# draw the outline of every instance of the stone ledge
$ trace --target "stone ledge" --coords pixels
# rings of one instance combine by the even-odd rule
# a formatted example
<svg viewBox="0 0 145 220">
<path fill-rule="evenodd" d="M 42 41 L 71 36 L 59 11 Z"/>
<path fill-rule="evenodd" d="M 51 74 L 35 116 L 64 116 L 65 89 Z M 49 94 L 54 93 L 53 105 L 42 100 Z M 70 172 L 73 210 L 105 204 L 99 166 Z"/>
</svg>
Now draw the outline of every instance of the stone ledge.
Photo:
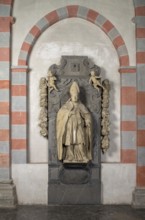
<svg viewBox="0 0 145 220">
<path fill-rule="evenodd" d="M 70 185 L 63 184 L 59 184 L 49 183 L 48 186 L 48 205 L 81 205 L 79 204 L 83 205 L 87 204 L 88 205 L 99 205 L 101 202 L 101 183 L 99 180 L 95 180 L 97 181 L 94 181 L 90 184 L 68 184 Z"/>
<path fill-rule="evenodd" d="M 133 193 L 133 199 L 132 204 L 133 208 L 140 208 L 145 209 L 145 188 L 136 188 Z"/>
</svg>

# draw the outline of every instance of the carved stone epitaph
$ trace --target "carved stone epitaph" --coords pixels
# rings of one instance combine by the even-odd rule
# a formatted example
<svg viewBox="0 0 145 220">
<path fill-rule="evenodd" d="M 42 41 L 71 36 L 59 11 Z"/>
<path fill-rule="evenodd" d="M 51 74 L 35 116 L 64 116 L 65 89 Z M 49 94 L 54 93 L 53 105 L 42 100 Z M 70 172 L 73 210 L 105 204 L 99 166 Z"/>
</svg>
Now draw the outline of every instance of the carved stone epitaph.
<svg viewBox="0 0 145 220">
<path fill-rule="evenodd" d="M 48 204 L 99 204 L 101 199 L 101 189 L 100 166 L 100 158 L 101 146 L 103 146 L 103 152 L 105 152 L 105 147 L 110 145 L 103 145 L 103 138 L 110 134 L 105 132 L 109 130 L 104 121 L 104 111 L 105 113 L 105 118 L 108 113 L 108 105 L 106 105 L 109 99 L 109 89 L 107 89 L 106 82 L 101 83 L 100 68 L 90 62 L 86 56 L 62 56 L 60 65 L 53 64 L 49 69 L 49 72 L 47 80 L 48 90 L 48 100 L 47 104 L 49 120 L 47 116 L 48 126 L 49 148 L 49 172 L 48 195 Z"/>
</svg>

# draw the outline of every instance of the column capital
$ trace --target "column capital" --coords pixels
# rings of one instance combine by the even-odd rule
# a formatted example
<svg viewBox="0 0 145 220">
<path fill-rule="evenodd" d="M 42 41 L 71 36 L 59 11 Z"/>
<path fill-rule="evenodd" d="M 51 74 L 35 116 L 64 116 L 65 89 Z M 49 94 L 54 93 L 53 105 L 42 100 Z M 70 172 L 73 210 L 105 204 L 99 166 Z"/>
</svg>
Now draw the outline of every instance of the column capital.
<svg viewBox="0 0 145 220">
<path fill-rule="evenodd" d="M 0 23 L 4 23 L 6 25 L 14 24 L 15 22 L 15 18 L 11 16 L 6 16 L 8 17 L 0 17 Z"/>
<path fill-rule="evenodd" d="M 136 66 L 123 66 L 121 67 L 120 67 L 118 71 L 120 72 L 118 73 L 136 73 Z"/>
<path fill-rule="evenodd" d="M 26 72 L 27 73 L 31 71 L 31 69 L 28 69 L 30 68 L 26 65 L 19 65 L 17 66 L 12 66 L 11 69 L 12 72 Z"/>
</svg>

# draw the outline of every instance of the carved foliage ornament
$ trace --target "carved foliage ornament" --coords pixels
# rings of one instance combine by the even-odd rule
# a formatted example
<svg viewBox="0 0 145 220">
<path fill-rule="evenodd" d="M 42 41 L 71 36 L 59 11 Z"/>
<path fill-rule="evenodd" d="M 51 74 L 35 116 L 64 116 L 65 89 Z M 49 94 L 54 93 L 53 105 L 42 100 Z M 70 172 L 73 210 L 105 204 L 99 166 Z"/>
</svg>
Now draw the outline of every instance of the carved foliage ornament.
<svg viewBox="0 0 145 220">
<path fill-rule="evenodd" d="M 102 152 L 105 153 L 109 147 L 109 141 L 110 143 L 109 136 L 109 130 L 110 132 L 109 124 L 110 126 L 109 117 L 109 95 L 110 87 L 109 80 L 105 79 L 102 84 L 103 84 L 102 102 L 102 118 L 101 122 L 102 130 L 101 128 L 102 142 L 101 146 L 102 148 Z"/>
<path fill-rule="evenodd" d="M 53 73 L 49 70 L 48 72 L 48 76 L 47 78 L 43 77 L 40 80 L 39 88 L 40 90 L 40 106 L 41 108 L 39 118 L 40 124 L 39 122 L 40 130 L 40 134 L 44 137 L 48 137 L 48 120 L 49 122 L 48 115 L 48 90 L 50 94 L 53 90 L 58 91 L 57 87 L 56 89 L 55 81 L 57 80 Z"/>
<path fill-rule="evenodd" d="M 106 79 L 102 82 L 101 81 L 100 73 L 100 69 L 98 66 L 98 69 L 95 68 L 91 70 L 90 75 L 89 83 L 99 92 L 100 87 L 101 88 L 103 89 L 102 94 L 102 110 L 101 127 L 101 144 L 102 152 L 105 153 L 109 147 L 110 140 L 109 139 L 109 130 L 110 132 L 109 124 L 110 126 L 109 117 L 109 96 L 110 86 L 109 81 L 110 80 Z"/>
</svg>

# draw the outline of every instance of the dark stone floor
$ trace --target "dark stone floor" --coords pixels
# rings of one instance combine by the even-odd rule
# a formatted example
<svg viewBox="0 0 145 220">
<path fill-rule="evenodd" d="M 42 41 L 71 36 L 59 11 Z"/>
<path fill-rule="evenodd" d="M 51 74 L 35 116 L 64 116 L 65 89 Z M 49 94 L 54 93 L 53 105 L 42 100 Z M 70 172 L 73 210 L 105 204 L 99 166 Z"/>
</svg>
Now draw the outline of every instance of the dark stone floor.
<svg viewBox="0 0 145 220">
<path fill-rule="evenodd" d="M 103 206 L 83 205 L 78 205 L 76 206 L 48 206 L 50 207 L 44 206 L 18 206 L 17 209 L 0 209 L 0 220 L 145 220 L 145 209 L 143 210 L 137 210 L 125 205 L 119 206 L 107 205 Z"/>
</svg>

